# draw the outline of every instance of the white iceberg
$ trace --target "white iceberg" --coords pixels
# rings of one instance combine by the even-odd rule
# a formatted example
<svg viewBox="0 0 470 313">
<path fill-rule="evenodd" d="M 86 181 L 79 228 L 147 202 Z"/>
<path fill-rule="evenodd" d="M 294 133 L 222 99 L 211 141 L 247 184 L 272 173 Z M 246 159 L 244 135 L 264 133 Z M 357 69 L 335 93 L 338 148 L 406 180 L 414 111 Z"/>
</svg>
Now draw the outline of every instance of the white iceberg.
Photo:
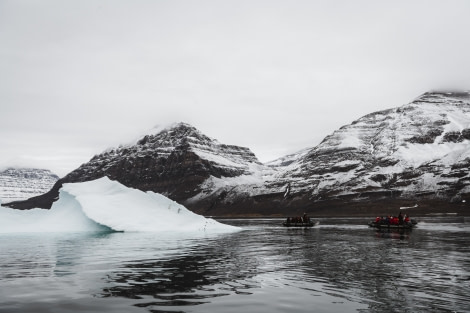
<svg viewBox="0 0 470 313">
<path fill-rule="evenodd" d="M 0 207 L 0 233 L 23 232 L 66 232 L 89 231 L 176 232 L 191 232 L 195 231 L 216 232 L 228 232 L 240 230 L 239 228 L 221 223 L 194 213 L 183 206 L 159 194 L 152 192 L 145 192 L 127 187 L 117 182 L 104 177 L 93 181 L 78 183 L 64 184 L 60 191 L 58 200 L 54 202 L 50 210 L 36 209 L 22 211 L 8 208 Z"/>
</svg>

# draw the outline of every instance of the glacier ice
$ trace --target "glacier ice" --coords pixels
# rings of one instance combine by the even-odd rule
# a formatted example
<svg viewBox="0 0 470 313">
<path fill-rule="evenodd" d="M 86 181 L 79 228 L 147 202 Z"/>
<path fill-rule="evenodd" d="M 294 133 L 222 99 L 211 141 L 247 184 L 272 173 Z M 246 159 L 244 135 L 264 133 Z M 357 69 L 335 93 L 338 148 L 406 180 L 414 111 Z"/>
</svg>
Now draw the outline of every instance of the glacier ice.
<svg viewBox="0 0 470 313">
<path fill-rule="evenodd" d="M 59 198 L 52 206 L 50 210 L 36 208 L 31 210 L 18 210 L 0 207 L 0 233 L 23 232 L 68 232 L 91 231 L 121 231 L 174 232 L 187 232 L 202 231 L 214 233 L 237 231 L 239 228 L 223 224 L 216 221 L 191 212 L 183 206 L 159 194 L 151 192 L 145 192 L 127 187 L 106 177 L 97 180 L 80 183 L 74 183 L 64 184 L 60 191 Z"/>
</svg>

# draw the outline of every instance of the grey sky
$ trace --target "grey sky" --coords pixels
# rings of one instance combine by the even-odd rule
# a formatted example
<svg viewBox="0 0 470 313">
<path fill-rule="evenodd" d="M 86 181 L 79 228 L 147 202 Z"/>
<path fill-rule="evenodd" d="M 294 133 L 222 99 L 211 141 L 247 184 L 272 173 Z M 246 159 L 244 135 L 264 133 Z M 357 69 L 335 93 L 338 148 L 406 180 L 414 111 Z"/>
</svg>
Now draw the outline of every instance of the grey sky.
<svg viewBox="0 0 470 313">
<path fill-rule="evenodd" d="M 374 0 L 276 1 L 240 0 L 189 1 L 124 1 L 118 0 L 42 1 L 0 0 L 0 167 L 11 165 L 44 167 L 64 175 L 106 148 L 130 141 L 155 125 L 183 121 L 190 123 L 207 135 L 224 143 L 250 147 L 261 161 L 268 161 L 303 148 L 312 147 L 337 128 L 371 112 L 401 105 L 431 89 L 470 89 L 470 0 L 381 1 Z"/>
</svg>

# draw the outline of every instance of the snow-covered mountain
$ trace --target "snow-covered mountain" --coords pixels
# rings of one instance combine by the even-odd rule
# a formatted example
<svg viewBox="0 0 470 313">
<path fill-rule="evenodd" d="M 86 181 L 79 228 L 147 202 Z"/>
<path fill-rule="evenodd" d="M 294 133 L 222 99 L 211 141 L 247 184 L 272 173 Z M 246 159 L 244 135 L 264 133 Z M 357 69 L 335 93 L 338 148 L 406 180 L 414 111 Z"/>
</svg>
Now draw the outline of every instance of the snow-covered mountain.
<svg viewBox="0 0 470 313">
<path fill-rule="evenodd" d="M 234 179 L 224 179 L 223 183 L 206 185 L 205 193 L 198 194 L 198 200 L 207 199 L 202 203 L 207 207 L 217 199 L 221 211 L 229 215 L 226 208 L 232 206 L 234 211 L 249 212 L 244 208 L 251 207 L 261 214 L 310 211 L 314 213 L 331 214 L 332 210 L 353 209 L 357 212 L 368 212 L 383 207 L 389 210 L 403 205 L 419 203 L 425 210 L 462 210 L 466 208 L 470 199 L 470 94 L 466 92 L 431 92 L 424 94 L 408 104 L 395 108 L 369 114 L 339 129 L 328 136 L 317 146 L 267 163 L 271 171 L 261 167 L 257 175 L 262 178 L 262 184 L 247 184 Z"/>
<path fill-rule="evenodd" d="M 264 185 L 261 173 L 265 170 L 272 171 L 269 167 L 262 165 L 251 151 L 247 148 L 223 144 L 214 139 L 208 137 L 192 126 L 185 123 L 177 123 L 161 130 L 142 137 L 134 143 L 121 146 L 96 155 L 92 159 L 64 177 L 45 195 L 34 198 L 29 201 L 14 204 L 10 206 L 24 209 L 36 206 L 49 208 L 58 195 L 58 191 L 63 183 L 88 181 L 106 176 L 127 186 L 141 190 L 157 192 L 183 204 L 190 202 L 195 205 L 208 196 L 213 196 L 213 190 L 208 189 L 223 187 L 233 184 Z"/>
<path fill-rule="evenodd" d="M 62 183 L 87 181 L 106 176 L 129 187 L 161 193 L 198 213 L 209 215 L 294 214 L 301 212 L 310 212 L 314 214 L 330 214 L 343 209 L 346 215 L 353 210 L 369 213 L 371 208 L 389 207 L 401 204 L 418 203 L 425 208 L 448 206 L 466 208 L 470 200 L 470 94 L 466 92 L 430 92 L 403 106 L 369 114 L 339 129 L 328 136 L 316 147 L 306 149 L 263 165 L 248 148 L 222 144 L 206 136 L 190 125 L 182 123 L 145 135 L 134 143 L 108 150 L 96 156 L 63 178 L 45 195 L 23 202 L 10 204 L 15 208 L 50 207 Z"/>
<path fill-rule="evenodd" d="M 424 94 L 409 104 L 396 108 L 369 114 L 343 127 L 327 137 L 316 147 L 290 165 L 280 177 L 290 180 L 293 193 L 308 194 L 311 202 L 337 198 L 361 202 L 376 198 L 417 199 L 423 198 L 455 202 L 461 202 L 470 196 L 470 96 L 468 92 L 452 93 L 432 92 Z"/>
<path fill-rule="evenodd" d="M 0 199 L 2 203 L 14 201 L 23 200 L 46 193 L 55 184 L 59 177 L 48 170 L 31 168 L 8 168 L 0 171 Z"/>
<path fill-rule="evenodd" d="M 178 201 L 187 199 L 200 193 L 202 184 L 209 178 L 228 179 L 235 177 L 246 176 L 252 177 L 262 165 L 251 151 L 247 148 L 222 144 L 217 141 L 206 136 L 192 126 L 185 123 L 177 123 L 152 135 L 145 135 L 134 144 L 122 146 L 115 149 L 111 149 L 93 157 L 88 163 L 84 164 L 66 176 L 63 182 L 87 181 L 107 175 L 111 179 L 118 180 L 125 185 L 144 190 L 156 191 Z"/>
</svg>

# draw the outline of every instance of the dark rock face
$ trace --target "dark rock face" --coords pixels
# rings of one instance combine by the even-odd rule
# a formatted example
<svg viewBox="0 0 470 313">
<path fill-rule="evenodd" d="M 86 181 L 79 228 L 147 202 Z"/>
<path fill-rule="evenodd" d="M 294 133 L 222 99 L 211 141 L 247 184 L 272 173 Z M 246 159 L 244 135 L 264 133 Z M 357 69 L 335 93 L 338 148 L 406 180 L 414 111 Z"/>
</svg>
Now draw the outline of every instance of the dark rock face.
<svg viewBox="0 0 470 313">
<path fill-rule="evenodd" d="M 442 140 L 443 143 L 448 142 L 453 142 L 455 143 L 462 142 L 464 139 L 461 133 L 456 131 L 452 131 L 444 134 L 444 136 Z"/>
<path fill-rule="evenodd" d="M 414 136 L 405 141 L 412 143 L 425 144 L 430 144 L 434 143 L 435 139 L 440 136 L 443 132 L 442 128 L 436 128 L 428 131 L 427 134 Z"/>
<path fill-rule="evenodd" d="M 424 94 L 409 104 L 396 108 L 369 114 L 339 129 L 325 138 L 318 146 L 279 159 L 268 164 L 261 164 L 249 149 L 222 144 L 204 135 L 192 126 L 181 123 L 156 133 L 145 136 L 133 144 L 110 150 L 96 156 L 63 178 L 46 194 L 24 202 L 10 203 L 11 207 L 22 209 L 37 207 L 50 207 L 63 183 L 87 181 L 105 176 L 118 181 L 129 187 L 158 192 L 184 205 L 195 212 L 207 215 L 292 215 L 307 212 L 318 215 L 391 213 L 383 210 L 418 203 L 423 210 L 467 210 L 470 202 L 470 93 L 438 93 L 434 92 Z"/>
<path fill-rule="evenodd" d="M 463 139 L 470 140 L 470 128 L 465 128 L 467 129 L 463 129 L 461 133 L 461 134 L 463 138 Z"/>
</svg>

